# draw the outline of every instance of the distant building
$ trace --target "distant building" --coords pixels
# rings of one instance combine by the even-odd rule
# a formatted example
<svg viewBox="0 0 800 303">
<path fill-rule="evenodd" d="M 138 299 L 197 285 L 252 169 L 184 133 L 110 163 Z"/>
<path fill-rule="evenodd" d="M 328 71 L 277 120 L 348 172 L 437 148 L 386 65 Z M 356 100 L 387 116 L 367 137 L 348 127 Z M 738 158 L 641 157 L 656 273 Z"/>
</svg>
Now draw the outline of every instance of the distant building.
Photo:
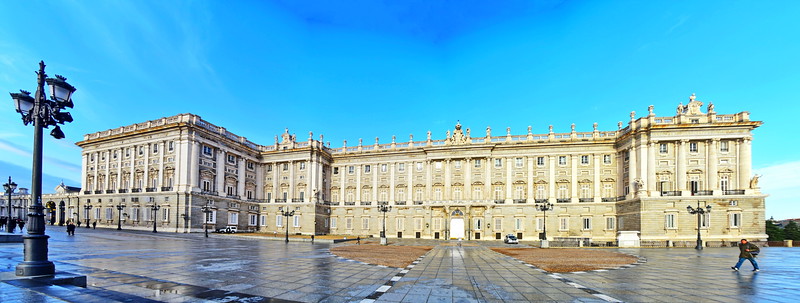
<svg viewBox="0 0 800 303">
<path fill-rule="evenodd" d="M 194 232 L 203 227 L 214 229 L 230 226 L 270 233 L 331 234 L 377 236 L 381 230 L 383 214 L 375 206 L 388 204 L 394 208 L 385 215 L 388 237 L 406 238 L 495 240 L 512 233 L 524 240 L 536 240 L 544 228 L 545 214 L 536 210 L 535 203 L 553 202 L 555 209 L 546 213 L 548 239 L 567 241 L 583 240 L 602 245 L 615 242 L 620 231 L 638 231 L 643 245 L 693 245 L 697 232 L 697 217 L 686 212 L 686 206 L 712 206 L 712 212 L 700 221 L 703 239 L 718 243 L 743 239 L 765 239 L 765 195 L 759 191 L 758 177 L 751 174 L 752 131 L 763 123 L 750 120 L 748 112 L 719 116 L 710 103 L 705 114 L 693 94 L 687 105 L 679 104 L 674 116 L 657 117 L 651 105 L 643 118 L 630 113 L 629 121 L 612 130 L 581 132 L 553 133 L 535 134 L 530 126 L 525 134 L 513 134 L 509 128 L 499 132 L 488 127 L 479 134 L 458 124 L 441 140 L 433 140 L 430 133 L 422 140 L 391 138 L 390 142 L 359 143 L 335 148 L 310 134 L 303 141 L 287 130 L 270 145 L 259 145 L 191 114 L 182 114 L 89 134 L 76 144 L 83 149 L 82 193 L 66 207 L 104 225 L 115 225 L 119 217 L 115 206 L 124 205 L 123 224 L 129 228 L 149 228 L 153 224 L 173 232 Z M 282 217 L 281 210 L 295 210 L 295 217 Z M 206 205 L 211 209 L 207 216 L 200 209 Z"/>
</svg>

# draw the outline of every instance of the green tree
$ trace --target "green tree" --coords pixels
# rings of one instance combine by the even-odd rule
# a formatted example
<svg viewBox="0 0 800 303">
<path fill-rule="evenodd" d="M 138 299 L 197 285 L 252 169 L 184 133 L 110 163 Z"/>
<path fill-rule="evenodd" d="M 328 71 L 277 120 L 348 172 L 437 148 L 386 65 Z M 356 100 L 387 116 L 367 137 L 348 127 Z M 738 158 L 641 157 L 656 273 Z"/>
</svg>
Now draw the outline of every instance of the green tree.
<svg viewBox="0 0 800 303">
<path fill-rule="evenodd" d="M 785 239 L 784 230 L 774 224 L 774 221 L 770 220 L 766 220 L 766 233 L 768 236 L 768 240 L 771 241 L 782 241 Z"/>
<path fill-rule="evenodd" d="M 790 239 L 796 241 L 800 241 L 800 227 L 798 227 L 797 223 L 793 221 L 789 221 L 789 223 L 784 227 L 784 231 L 785 239 Z"/>
</svg>

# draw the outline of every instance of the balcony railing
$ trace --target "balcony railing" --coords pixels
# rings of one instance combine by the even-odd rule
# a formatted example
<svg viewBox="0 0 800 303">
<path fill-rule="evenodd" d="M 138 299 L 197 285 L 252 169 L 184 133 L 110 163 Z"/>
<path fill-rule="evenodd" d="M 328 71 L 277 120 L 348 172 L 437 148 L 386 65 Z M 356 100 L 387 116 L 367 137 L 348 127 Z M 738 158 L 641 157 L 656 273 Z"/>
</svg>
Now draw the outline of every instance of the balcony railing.
<svg viewBox="0 0 800 303">
<path fill-rule="evenodd" d="M 286 201 L 286 199 L 275 199 L 275 203 L 285 203 Z"/>
<path fill-rule="evenodd" d="M 355 204 L 355 202 L 344 202 L 344 205 L 347 206 L 354 206 Z"/>
<path fill-rule="evenodd" d="M 103 192 L 103 190 L 95 190 L 94 193 L 97 194 L 102 194 Z"/>
<path fill-rule="evenodd" d="M 592 202 L 595 200 L 592 198 L 579 198 L 579 202 Z"/>
<path fill-rule="evenodd" d="M 560 203 L 566 203 L 571 202 L 571 198 L 559 198 L 555 200 L 557 201 L 555 202 Z"/>
<path fill-rule="evenodd" d="M 618 198 L 619 197 L 605 197 L 601 198 L 601 201 L 604 202 L 612 202 L 619 201 Z"/>
<path fill-rule="evenodd" d="M 85 193 L 83 194 L 90 194 L 93 192 L 88 190 L 83 192 Z"/>
<path fill-rule="evenodd" d="M 201 194 L 207 195 L 211 195 L 216 196 L 218 195 L 218 192 L 214 191 L 201 191 Z"/>
<path fill-rule="evenodd" d="M 292 203 L 300 203 L 304 202 L 304 199 L 302 198 L 293 198 L 291 199 Z"/>
<path fill-rule="evenodd" d="M 680 196 L 682 195 L 681 191 L 662 191 L 661 194 L 661 196 Z"/>
<path fill-rule="evenodd" d="M 388 201 L 379 201 L 378 200 L 377 205 L 388 205 Z"/>
<path fill-rule="evenodd" d="M 723 193 L 723 195 L 743 195 L 745 194 L 745 190 L 724 190 Z"/>
<path fill-rule="evenodd" d="M 363 206 L 368 206 L 372 205 L 372 202 L 367 202 L 364 201 L 360 202 L 360 205 Z"/>
<path fill-rule="evenodd" d="M 413 204 L 416 205 L 423 205 L 423 201 L 413 201 Z"/>
<path fill-rule="evenodd" d="M 141 188 L 135 188 L 131 189 L 132 194 L 133 193 L 136 193 L 141 192 Z"/>
<path fill-rule="evenodd" d="M 700 191 L 696 191 L 692 192 L 692 195 L 695 196 L 708 196 L 713 195 L 713 191 L 709 190 L 698 190 Z"/>
<path fill-rule="evenodd" d="M 495 202 L 493 203 L 498 204 L 504 204 L 505 202 L 505 200 L 499 199 L 493 201 Z"/>
<path fill-rule="evenodd" d="M 527 199 L 515 199 L 514 198 L 513 203 L 518 204 L 523 204 L 527 203 Z"/>
<path fill-rule="evenodd" d="M 111 189 L 107 190 L 106 189 L 106 193 L 110 194 L 115 193 L 115 190 Z"/>
<path fill-rule="evenodd" d="M 118 192 L 121 193 L 127 193 L 128 191 L 128 189 L 119 189 Z"/>
<path fill-rule="evenodd" d="M 535 201 L 534 199 L 535 203 L 547 203 L 548 201 L 548 199 L 535 199 Z"/>
<path fill-rule="evenodd" d="M 156 192 L 157 190 L 157 188 L 153 187 L 149 187 L 151 188 L 145 188 L 145 191 L 148 192 Z"/>
<path fill-rule="evenodd" d="M 238 195 L 230 194 L 226 194 L 227 199 L 228 198 L 235 199 L 240 199 L 242 198 Z"/>
<path fill-rule="evenodd" d="M 396 200 L 395 205 L 406 205 L 406 201 L 397 201 Z"/>
<path fill-rule="evenodd" d="M 172 187 L 161 187 L 161 191 L 172 191 Z"/>
</svg>

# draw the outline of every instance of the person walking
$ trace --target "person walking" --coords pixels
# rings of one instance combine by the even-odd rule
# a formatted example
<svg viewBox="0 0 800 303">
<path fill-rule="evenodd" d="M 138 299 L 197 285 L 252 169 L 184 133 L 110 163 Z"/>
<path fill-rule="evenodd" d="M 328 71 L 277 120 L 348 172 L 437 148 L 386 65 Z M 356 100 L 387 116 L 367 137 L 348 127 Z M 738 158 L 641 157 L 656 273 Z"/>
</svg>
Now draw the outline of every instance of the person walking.
<svg viewBox="0 0 800 303">
<path fill-rule="evenodd" d="M 94 221 L 92 224 L 93 229 L 96 229 L 97 221 Z"/>
<path fill-rule="evenodd" d="M 71 221 L 71 220 L 67 222 L 67 231 L 68 235 L 74 236 L 74 234 L 76 227 L 73 221 Z"/>
<path fill-rule="evenodd" d="M 24 221 L 20 219 L 18 219 L 18 225 L 21 231 L 22 231 L 25 225 L 25 221 Z"/>
<path fill-rule="evenodd" d="M 749 242 L 745 239 L 741 239 L 739 246 L 740 253 L 738 262 L 735 266 L 731 267 L 734 271 L 739 271 L 739 269 L 745 260 L 747 260 L 751 263 L 754 268 L 753 271 L 756 272 L 760 271 L 758 264 L 755 259 L 755 257 L 760 251 L 759 247 Z"/>
</svg>

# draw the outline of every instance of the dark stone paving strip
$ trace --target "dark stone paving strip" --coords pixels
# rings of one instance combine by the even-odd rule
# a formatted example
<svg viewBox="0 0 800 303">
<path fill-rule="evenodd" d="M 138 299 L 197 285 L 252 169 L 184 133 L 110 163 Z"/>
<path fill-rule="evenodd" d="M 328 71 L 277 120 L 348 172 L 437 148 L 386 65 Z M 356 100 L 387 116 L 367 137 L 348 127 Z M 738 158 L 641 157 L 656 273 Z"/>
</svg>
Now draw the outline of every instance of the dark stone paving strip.
<svg viewBox="0 0 800 303">
<path fill-rule="evenodd" d="M 377 290 L 365 298 L 366 299 L 361 301 L 365 303 L 369 302 L 373 302 L 390 290 L 394 283 L 404 276 L 409 271 L 415 267 L 426 256 L 433 250 L 430 250 L 418 258 L 394 276 L 382 286 L 377 289 Z"/>
<path fill-rule="evenodd" d="M 147 277 L 108 270 L 92 268 L 74 264 L 64 263 L 79 268 L 81 273 L 92 277 L 159 291 L 163 293 L 170 293 L 218 302 L 246 302 L 250 303 L 265 302 L 299 302 L 294 301 L 253 295 L 230 291 L 214 289 L 194 285 L 178 283 L 160 279 L 155 279 Z M 101 290 L 95 290 L 98 296 L 109 297 L 108 295 L 100 295 L 104 293 L 119 294 L 110 297 L 109 299 L 127 302 L 161 302 L 126 294 L 106 289 Z M 55 296 L 61 299 L 65 299 L 63 297 Z"/>
</svg>

